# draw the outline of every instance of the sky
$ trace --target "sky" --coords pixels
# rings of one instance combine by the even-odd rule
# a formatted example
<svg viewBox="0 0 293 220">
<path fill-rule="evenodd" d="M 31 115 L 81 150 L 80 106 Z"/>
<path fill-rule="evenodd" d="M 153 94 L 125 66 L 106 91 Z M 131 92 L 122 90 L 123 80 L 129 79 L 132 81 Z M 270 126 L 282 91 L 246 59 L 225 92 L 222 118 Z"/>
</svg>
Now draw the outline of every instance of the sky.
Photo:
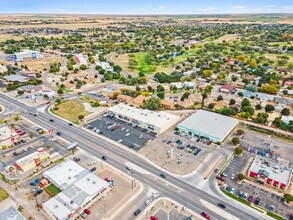
<svg viewBox="0 0 293 220">
<path fill-rule="evenodd" d="M 74 14 L 126 14 L 137 15 L 160 14 L 224 14 L 231 13 L 235 14 L 242 13 L 293 13 L 293 0 L 0 0 L 1 5 L 0 9 L 0 13 L 45 13 Z"/>
</svg>

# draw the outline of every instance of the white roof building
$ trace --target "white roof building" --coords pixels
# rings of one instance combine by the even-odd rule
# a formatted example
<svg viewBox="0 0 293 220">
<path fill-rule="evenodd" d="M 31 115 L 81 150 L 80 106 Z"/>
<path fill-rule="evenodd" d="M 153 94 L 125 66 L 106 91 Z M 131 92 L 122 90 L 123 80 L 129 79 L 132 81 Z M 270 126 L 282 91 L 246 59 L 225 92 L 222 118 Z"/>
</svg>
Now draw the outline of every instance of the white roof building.
<svg viewBox="0 0 293 220">
<path fill-rule="evenodd" d="M 281 119 L 284 123 L 288 125 L 290 121 L 293 121 L 293 117 L 291 116 L 282 116 Z"/>
<path fill-rule="evenodd" d="M 73 57 L 73 58 L 76 63 L 80 65 L 83 64 L 87 65 L 87 60 L 83 54 L 78 54 Z"/>
<path fill-rule="evenodd" d="M 16 61 L 23 61 L 25 59 L 34 59 L 43 58 L 43 56 L 39 51 L 27 50 L 23 50 L 19 52 L 12 55 L 12 58 Z"/>
<path fill-rule="evenodd" d="M 179 89 L 182 89 L 184 85 L 183 83 L 179 82 L 173 82 L 169 85 L 172 87 L 176 86 L 178 90 Z"/>
<path fill-rule="evenodd" d="M 55 183 L 60 184 L 65 188 L 64 190 L 43 204 L 44 209 L 53 219 L 62 220 L 67 220 L 68 218 L 81 211 L 87 206 L 92 204 L 99 199 L 98 195 L 99 195 L 108 188 L 109 184 L 108 182 L 88 171 L 88 170 L 71 160 L 68 160 L 56 166 L 47 171 L 46 176 L 44 175 L 48 179 L 59 188 Z M 47 177 L 49 174 L 49 178 Z"/>
<path fill-rule="evenodd" d="M 140 127 L 153 131 L 156 133 L 160 134 L 164 132 L 177 123 L 180 119 L 180 117 L 163 111 L 157 112 L 144 109 L 141 109 L 135 108 L 121 103 L 108 109 L 109 114 L 115 115 L 115 117 L 121 120 L 135 124 Z"/>
<path fill-rule="evenodd" d="M 201 110 L 199 110 L 191 116 L 187 118 L 178 125 L 177 128 L 182 131 L 192 133 L 193 135 L 202 136 L 214 142 L 223 142 L 228 135 L 230 134 L 237 124 L 238 120 L 233 118 L 222 115 L 212 112 Z"/>
<path fill-rule="evenodd" d="M 56 166 L 44 172 L 43 175 L 46 178 L 60 189 L 63 190 L 67 188 L 75 182 L 85 176 L 89 173 L 86 169 L 77 163 L 71 160 L 69 160 Z"/>
</svg>

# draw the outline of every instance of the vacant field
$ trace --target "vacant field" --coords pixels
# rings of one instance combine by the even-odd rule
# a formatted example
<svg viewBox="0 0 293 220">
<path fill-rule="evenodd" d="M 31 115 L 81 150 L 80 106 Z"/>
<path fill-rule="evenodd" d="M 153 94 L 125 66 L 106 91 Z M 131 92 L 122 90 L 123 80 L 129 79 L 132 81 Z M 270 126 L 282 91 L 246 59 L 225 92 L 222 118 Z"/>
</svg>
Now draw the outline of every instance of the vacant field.
<svg viewBox="0 0 293 220">
<path fill-rule="evenodd" d="M 2 42 L 8 40 L 14 39 L 15 40 L 21 40 L 24 38 L 21 36 L 17 36 L 10 34 L 0 34 L 0 42 Z"/>
<path fill-rule="evenodd" d="M 61 64 L 65 61 L 64 58 L 58 57 L 54 58 L 47 58 L 32 60 L 28 61 L 24 61 L 20 64 L 25 65 L 29 66 L 27 67 L 36 71 L 43 71 L 44 69 L 44 68 L 48 70 L 50 69 L 50 64 L 53 63 L 61 63 Z"/>
<path fill-rule="evenodd" d="M 287 42 L 271 42 L 267 44 L 272 45 L 279 45 L 281 47 L 285 45 L 289 45 L 288 44 Z M 292 42 L 292 41 L 291 40 L 291 42 Z"/>
<path fill-rule="evenodd" d="M 234 41 L 239 39 L 239 35 L 235 34 L 227 34 L 223 36 L 222 36 L 212 42 L 221 43 L 224 41 L 229 42 Z"/>
<path fill-rule="evenodd" d="M 129 71 L 128 66 L 129 58 L 128 54 L 120 54 L 118 55 L 112 56 L 111 59 L 114 63 L 120 66 L 121 66 L 121 68 L 128 71 L 129 72 L 132 72 L 130 71 Z"/>
<path fill-rule="evenodd" d="M 59 106 L 58 104 L 58 110 L 52 110 L 53 113 L 67 120 L 78 124 L 79 120 L 78 118 L 79 116 L 80 115 L 86 116 L 92 113 L 87 111 L 86 112 L 84 105 L 79 102 L 75 100 L 70 100 L 62 102 Z"/>
<path fill-rule="evenodd" d="M 99 107 L 100 103 L 100 101 L 91 97 L 88 96 L 84 96 L 80 98 L 82 100 L 89 103 L 91 106 L 92 107 L 94 108 Z"/>
<path fill-rule="evenodd" d="M 9 195 L 4 189 L 0 188 L 0 202 L 1 202 L 9 197 Z"/>
<path fill-rule="evenodd" d="M 265 57 L 274 61 L 277 61 L 279 59 L 276 57 L 281 56 L 283 55 L 278 54 L 270 54 L 266 53 L 268 54 L 264 54 Z M 289 57 L 288 63 L 289 62 L 293 62 L 293 55 L 289 55 L 287 54 L 285 55 Z"/>
<path fill-rule="evenodd" d="M 52 193 L 53 196 L 54 194 L 54 196 L 61 192 L 61 190 L 55 186 L 55 185 L 51 183 L 51 184 L 46 187 L 46 189 Z"/>
</svg>

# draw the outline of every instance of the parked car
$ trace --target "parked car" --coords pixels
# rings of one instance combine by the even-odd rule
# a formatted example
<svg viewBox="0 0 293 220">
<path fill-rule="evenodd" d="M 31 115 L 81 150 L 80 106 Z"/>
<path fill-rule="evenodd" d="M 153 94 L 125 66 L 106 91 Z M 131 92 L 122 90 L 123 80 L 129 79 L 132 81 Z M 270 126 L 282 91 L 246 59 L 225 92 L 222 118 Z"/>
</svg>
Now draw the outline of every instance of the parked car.
<svg viewBox="0 0 293 220">
<path fill-rule="evenodd" d="M 291 213 L 289 217 L 290 220 L 293 220 L 293 213 Z"/>
<path fill-rule="evenodd" d="M 254 203 L 257 205 L 259 205 L 260 201 L 260 199 L 258 198 L 256 198 Z"/>
<path fill-rule="evenodd" d="M 275 212 L 275 206 L 274 205 L 270 205 L 269 207 L 269 211 L 273 212 L 274 210 Z"/>
<path fill-rule="evenodd" d="M 15 152 L 13 152 L 14 157 L 15 156 L 18 156 L 19 154 Z"/>
<path fill-rule="evenodd" d="M 211 219 L 211 216 L 208 214 L 204 212 L 202 212 L 201 215 L 206 218 L 209 219 Z"/>
<path fill-rule="evenodd" d="M 218 179 L 222 181 L 226 181 L 225 180 L 222 176 L 216 176 L 216 179 Z"/>
<path fill-rule="evenodd" d="M 242 192 L 241 190 L 238 194 L 239 197 L 242 198 L 244 194 L 243 190 Z"/>
<path fill-rule="evenodd" d="M 226 205 L 222 203 L 218 203 L 218 206 L 224 209 L 226 208 Z"/>
<path fill-rule="evenodd" d="M 134 212 L 134 216 L 140 215 L 138 214 L 142 211 L 139 209 L 138 209 Z"/>
<path fill-rule="evenodd" d="M 223 172 L 221 175 L 223 177 L 227 177 L 228 175 L 227 174 Z"/>
<path fill-rule="evenodd" d="M 88 215 L 84 212 L 83 211 L 80 215 L 84 218 L 87 218 Z"/>
<path fill-rule="evenodd" d="M 92 214 L 90 213 L 92 212 L 88 209 L 85 209 L 84 212 L 88 215 Z"/>
<path fill-rule="evenodd" d="M 29 185 L 33 186 L 37 186 L 39 184 L 34 181 L 29 183 L 31 184 Z"/>
<path fill-rule="evenodd" d="M 160 173 L 160 175 L 162 178 L 166 178 L 166 174 L 164 173 Z"/>
<path fill-rule="evenodd" d="M 63 135 L 62 134 L 62 133 L 58 131 L 56 134 L 59 136 Z"/>
<path fill-rule="evenodd" d="M 231 179 L 234 180 L 235 178 L 235 174 L 231 174 Z"/>
<path fill-rule="evenodd" d="M 160 220 L 158 218 L 154 216 L 150 216 L 150 220 Z"/>
<path fill-rule="evenodd" d="M 243 198 L 244 199 L 246 200 L 247 199 L 249 195 L 246 193 L 244 193 Z"/>
<path fill-rule="evenodd" d="M 105 161 L 107 160 L 107 157 L 105 156 L 100 157 Z"/>
<path fill-rule="evenodd" d="M 88 164 L 89 166 L 97 163 L 95 162 L 97 161 L 92 161 L 88 162 Z"/>
<path fill-rule="evenodd" d="M 93 167 L 90 171 L 90 172 L 94 172 L 96 169 L 96 167 Z"/>
<path fill-rule="evenodd" d="M 54 122 L 54 120 L 52 119 L 48 120 L 51 122 Z"/>
<path fill-rule="evenodd" d="M 252 203 L 254 199 L 253 196 L 249 196 L 247 200 L 251 203 Z"/>
<path fill-rule="evenodd" d="M 68 123 L 69 126 L 73 126 L 73 124 L 72 123 Z"/>
</svg>

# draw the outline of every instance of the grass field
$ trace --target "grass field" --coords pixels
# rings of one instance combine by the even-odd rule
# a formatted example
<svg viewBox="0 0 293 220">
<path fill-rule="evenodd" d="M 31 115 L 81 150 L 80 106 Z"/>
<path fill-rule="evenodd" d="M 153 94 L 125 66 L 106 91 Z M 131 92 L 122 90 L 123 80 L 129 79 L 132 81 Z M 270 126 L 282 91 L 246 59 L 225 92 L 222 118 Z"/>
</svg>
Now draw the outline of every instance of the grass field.
<svg viewBox="0 0 293 220">
<path fill-rule="evenodd" d="M 276 45 L 277 44 L 281 47 L 285 45 L 289 45 L 288 44 L 287 42 L 271 42 L 267 44 L 272 45 Z M 291 40 L 291 42 L 292 42 L 292 41 Z"/>
<path fill-rule="evenodd" d="M 227 34 L 223 36 L 222 36 L 212 42 L 221 43 L 224 41 L 229 42 L 234 41 L 239 39 L 239 35 L 235 34 Z"/>
<path fill-rule="evenodd" d="M 9 197 L 9 195 L 4 189 L 0 188 L 0 202 L 1 202 Z"/>
<path fill-rule="evenodd" d="M 148 62 L 147 57 L 147 53 L 141 52 L 136 54 L 135 53 L 135 57 L 138 63 L 138 68 L 137 68 L 140 72 L 147 73 L 156 72 L 151 70 L 153 69 L 151 68 L 154 68 L 154 65 L 152 65 Z"/>
<path fill-rule="evenodd" d="M 53 63 L 62 63 L 64 62 L 64 58 L 58 57 L 54 58 L 47 58 L 39 59 L 28 61 L 23 61 L 22 63 L 23 65 L 27 65 L 29 69 L 30 68 L 39 71 L 43 71 L 43 70 L 45 67 L 48 71 L 50 68 L 50 64 Z"/>
<path fill-rule="evenodd" d="M 73 100 L 63 101 L 59 106 L 58 104 L 58 110 L 52 110 L 53 113 L 57 115 L 74 123 L 77 123 L 78 125 L 78 116 L 81 115 L 86 116 L 92 113 L 87 111 L 86 112 L 84 105 L 77 101 Z"/>
<path fill-rule="evenodd" d="M 283 55 L 277 54 L 269 54 L 267 53 L 263 55 L 265 56 L 265 57 L 274 61 L 278 60 L 278 58 L 276 57 L 281 56 Z M 289 57 L 288 63 L 289 62 L 293 62 L 293 55 L 289 55 L 287 54 L 285 55 Z"/>
<path fill-rule="evenodd" d="M 2 42 L 8 40 L 14 39 L 15 40 L 21 40 L 24 38 L 20 36 L 16 36 L 11 34 L 0 34 L 0 42 Z"/>
<path fill-rule="evenodd" d="M 61 190 L 55 186 L 55 185 L 51 183 L 51 184 L 46 187 L 46 189 L 52 193 L 53 196 L 54 194 L 54 196 L 61 192 Z"/>
<path fill-rule="evenodd" d="M 88 96 L 84 96 L 80 98 L 82 100 L 89 103 L 91 106 L 92 107 L 94 108 L 99 107 L 100 103 L 100 101 L 91 97 Z"/>
</svg>

